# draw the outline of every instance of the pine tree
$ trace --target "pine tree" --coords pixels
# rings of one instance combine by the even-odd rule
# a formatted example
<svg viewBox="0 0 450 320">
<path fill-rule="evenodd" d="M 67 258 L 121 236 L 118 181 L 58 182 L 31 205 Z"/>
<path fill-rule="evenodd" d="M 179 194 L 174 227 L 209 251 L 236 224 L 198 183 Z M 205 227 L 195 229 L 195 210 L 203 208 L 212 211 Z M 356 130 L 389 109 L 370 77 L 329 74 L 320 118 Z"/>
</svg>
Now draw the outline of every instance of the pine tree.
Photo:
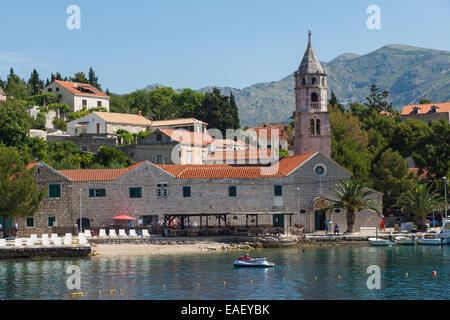
<svg viewBox="0 0 450 320">
<path fill-rule="evenodd" d="M 236 103 L 235 98 L 232 92 L 231 91 L 230 98 L 230 112 L 232 116 L 232 120 L 231 127 L 232 129 L 236 129 L 240 128 L 240 124 L 239 113 L 238 107 Z"/>
<path fill-rule="evenodd" d="M 90 84 L 95 87 L 101 90 L 101 87 L 98 81 L 98 78 L 95 73 L 92 67 L 90 67 L 88 76 L 89 80 L 89 84 Z"/>
<path fill-rule="evenodd" d="M 40 80 L 39 75 L 36 69 L 35 68 L 31 74 L 30 78 L 28 81 L 29 89 L 29 93 L 31 96 L 40 94 L 44 86 L 44 84 L 42 80 Z"/>
</svg>

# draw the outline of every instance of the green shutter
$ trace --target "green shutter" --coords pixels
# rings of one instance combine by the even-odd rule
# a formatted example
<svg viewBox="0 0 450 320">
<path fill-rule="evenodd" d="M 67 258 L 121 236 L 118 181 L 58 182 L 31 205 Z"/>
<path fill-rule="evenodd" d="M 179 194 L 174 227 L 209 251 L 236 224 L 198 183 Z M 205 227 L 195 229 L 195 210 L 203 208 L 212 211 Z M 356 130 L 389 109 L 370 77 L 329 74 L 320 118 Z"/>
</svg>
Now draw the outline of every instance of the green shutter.
<svg viewBox="0 0 450 320">
<path fill-rule="evenodd" d="M 49 198 L 60 198 L 61 196 L 61 185 L 57 184 L 50 184 L 49 187 Z"/>
<path fill-rule="evenodd" d="M 95 189 L 89 189 L 89 197 L 95 197 Z"/>
<path fill-rule="evenodd" d="M 26 220 L 26 226 L 29 227 L 34 227 L 34 218 L 32 217 L 27 217 Z"/>
</svg>

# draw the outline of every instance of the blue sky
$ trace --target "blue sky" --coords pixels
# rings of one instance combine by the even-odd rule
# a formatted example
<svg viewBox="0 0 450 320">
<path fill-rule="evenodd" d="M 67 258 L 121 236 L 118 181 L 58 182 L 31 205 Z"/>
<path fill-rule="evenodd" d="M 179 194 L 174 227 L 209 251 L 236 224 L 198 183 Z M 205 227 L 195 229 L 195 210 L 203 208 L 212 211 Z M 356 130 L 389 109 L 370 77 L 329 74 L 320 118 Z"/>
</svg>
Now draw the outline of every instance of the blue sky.
<svg viewBox="0 0 450 320">
<path fill-rule="evenodd" d="M 313 31 L 313 45 L 321 61 L 328 61 L 345 52 L 365 54 L 387 44 L 396 43 L 450 51 L 450 0 L 344 0 L 340 1 L 266 0 L 229 0 L 225 1 L 207 0 L 116 0 L 112 1 L 96 0 L 48 0 L 38 1 L 4 0 L 1 5 L 0 36 L 0 78 L 5 79 L 11 65 L 21 77 L 28 77 L 34 67 L 44 79 L 57 71 L 66 76 L 79 71 L 88 71 L 91 65 L 96 71 L 102 86 L 116 93 L 126 93 L 157 82 L 177 88 L 189 87 L 195 89 L 208 85 L 227 86 L 242 88 L 255 83 L 278 80 L 286 76 L 298 67 L 306 47 L 308 28 Z M 66 27 L 67 7 L 73 4 L 81 8 L 81 30 L 70 30 Z M 366 26 L 368 5 L 378 5 L 381 10 L 381 30 L 369 30 Z"/>
</svg>

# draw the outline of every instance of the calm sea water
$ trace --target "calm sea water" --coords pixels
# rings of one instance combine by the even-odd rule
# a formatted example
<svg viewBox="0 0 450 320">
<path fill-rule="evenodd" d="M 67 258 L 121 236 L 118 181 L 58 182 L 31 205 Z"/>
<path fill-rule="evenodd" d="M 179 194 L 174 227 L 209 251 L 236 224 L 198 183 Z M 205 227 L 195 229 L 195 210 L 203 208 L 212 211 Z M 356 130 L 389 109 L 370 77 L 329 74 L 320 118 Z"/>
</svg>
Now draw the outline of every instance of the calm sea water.
<svg viewBox="0 0 450 320">
<path fill-rule="evenodd" d="M 197 255 L 148 257 L 140 256 L 99 257 L 80 259 L 48 260 L 18 260 L 0 261 L 0 299 L 71 299 L 70 292 L 66 286 L 67 277 L 66 270 L 69 265 L 78 265 L 81 269 L 81 291 L 85 294 L 81 299 L 450 299 L 450 246 L 383 247 L 377 248 L 366 246 L 341 246 L 339 247 L 325 247 L 298 249 L 272 249 L 251 251 L 253 257 L 266 257 L 276 264 L 275 268 L 264 269 L 234 268 L 231 263 L 240 253 L 218 253 Z M 369 290 L 366 284 L 368 276 L 366 268 L 371 265 L 378 265 L 381 270 L 381 290 Z M 117 293 L 110 295 L 110 289 L 116 289 Z M 437 272 L 437 277 L 432 276 L 433 269 Z M 103 291 L 100 296 L 98 290 Z"/>
</svg>

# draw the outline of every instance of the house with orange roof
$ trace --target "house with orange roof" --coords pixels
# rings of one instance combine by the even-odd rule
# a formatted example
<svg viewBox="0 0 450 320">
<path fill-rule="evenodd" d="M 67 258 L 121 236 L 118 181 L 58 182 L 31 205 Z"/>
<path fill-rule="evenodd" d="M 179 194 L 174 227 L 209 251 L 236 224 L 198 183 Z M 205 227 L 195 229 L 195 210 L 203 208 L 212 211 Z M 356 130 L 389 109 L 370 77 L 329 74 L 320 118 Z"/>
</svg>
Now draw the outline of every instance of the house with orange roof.
<svg viewBox="0 0 450 320">
<path fill-rule="evenodd" d="M 89 109 L 100 107 L 104 108 L 109 112 L 109 96 L 98 89 L 89 84 L 72 82 L 68 81 L 55 80 L 41 91 L 51 93 L 58 95 L 61 103 L 64 103 L 73 107 L 73 112 L 77 112 L 84 108 Z"/>
<path fill-rule="evenodd" d="M 342 210 L 328 210 L 325 199 L 336 196 L 332 190 L 338 180 L 350 178 L 351 174 L 333 160 L 319 152 L 286 157 L 265 165 L 229 164 L 214 164 L 198 165 L 192 164 L 178 165 L 156 164 L 146 161 L 120 169 L 57 170 L 42 162 L 32 164 L 35 180 L 39 187 L 48 189 L 48 193 L 36 215 L 19 219 L 19 235 L 24 236 L 44 233 L 63 232 L 82 222 L 83 229 L 97 230 L 103 227 L 109 228 L 113 217 L 124 214 L 136 218 L 134 225 L 149 228 L 158 221 L 168 221 L 174 218 L 184 222 L 189 221 L 191 227 L 194 222 L 200 227 L 224 225 L 231 223 L 232 227 L 279 226 L 283 231 L 296 224 L 302 224 L 307 232 L 313 232 L 324 229 L 326 219 L 338 224 L 343 233 L 346 229 L 346 212 Z M 356 216 L 355 229 L 378 226 L 379 221 L 378 215 L 363 210 Z M 382 193 L 376 193 L 371 196 L 378 201 L 381 211 Z"/>
<path fill-rule="evenodd" d="M 445 102 L 441 103 L 419 104 L 412 105 L 408 105 L 403 107 L 401 114 L 402 121 L 405 121 L 407 119 L 414 119 L 424 121 L 431 125 L 431 122 L 435 120 L 443 119 L 449 123 L 450 123 L 450 102 Z"/>
</svg>

